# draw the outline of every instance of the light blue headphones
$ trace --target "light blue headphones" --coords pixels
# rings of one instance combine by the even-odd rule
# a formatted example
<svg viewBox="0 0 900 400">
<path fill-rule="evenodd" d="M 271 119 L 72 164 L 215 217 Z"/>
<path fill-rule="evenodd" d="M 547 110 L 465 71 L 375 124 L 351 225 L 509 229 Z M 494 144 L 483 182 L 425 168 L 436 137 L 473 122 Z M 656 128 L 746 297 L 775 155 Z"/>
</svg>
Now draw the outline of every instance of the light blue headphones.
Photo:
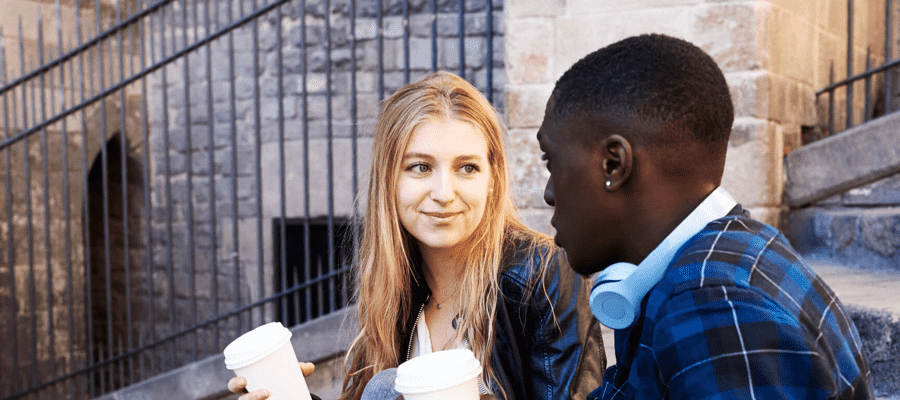
<svg viewBox="0 0 900 400">
<path fill-rule="evenodd" d="M 590 307 L 595 317 L 604 325 L 613 329 L 623 329 L 632 325 L 640 312 L 642 300 L 647 294 L 662 278 L 668 266 L 679 249 L 691 238 L 711 222 L 726 215 L 737 203 L 725 190 L 720 187 L 714 191 L 686 218 L 638 265 L 622 262 L 612 264 L 597 275 L 594 280 L 594 285 L 590 294 Z"/>
</svg>

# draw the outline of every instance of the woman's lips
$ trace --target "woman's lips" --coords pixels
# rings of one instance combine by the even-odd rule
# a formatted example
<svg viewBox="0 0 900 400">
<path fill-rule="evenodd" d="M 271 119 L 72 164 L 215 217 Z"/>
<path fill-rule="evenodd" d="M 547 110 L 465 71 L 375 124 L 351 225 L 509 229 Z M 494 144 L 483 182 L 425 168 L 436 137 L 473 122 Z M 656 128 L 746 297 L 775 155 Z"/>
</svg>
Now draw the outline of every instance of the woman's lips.
<svg viewBox="0 0 900 400">
<path fill-rule="evenodd" d="M 443 222 L 447 222 L 454 217 L 459 215 L 463 212 L 423 212 L 423 214 L 431 218 L 436 222 L 440 223 Z"/>
</svg>

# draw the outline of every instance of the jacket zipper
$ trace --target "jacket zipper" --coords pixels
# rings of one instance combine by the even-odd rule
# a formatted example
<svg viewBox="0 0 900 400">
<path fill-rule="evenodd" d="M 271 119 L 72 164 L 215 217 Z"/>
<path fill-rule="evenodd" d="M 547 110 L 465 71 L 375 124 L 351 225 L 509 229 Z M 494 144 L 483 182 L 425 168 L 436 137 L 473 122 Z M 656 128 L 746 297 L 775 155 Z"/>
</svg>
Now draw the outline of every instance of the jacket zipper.
<svg viewBox="0 0 900 400">
<path fill-rule="evenodd" d="M 407 356 L 405 361 L 411 360 L 411 351 L 414 337 L 415 337 L 414 333 L 417 329 L 418 324 L 425 306 L 427 304 L 428 298 L 426 298 L 425 302 L 420 306 L 420 310 L 417 316 L 416 321 L 413 327 L 413 332 L 411 332 L 408 347 Z"/>
</svg>

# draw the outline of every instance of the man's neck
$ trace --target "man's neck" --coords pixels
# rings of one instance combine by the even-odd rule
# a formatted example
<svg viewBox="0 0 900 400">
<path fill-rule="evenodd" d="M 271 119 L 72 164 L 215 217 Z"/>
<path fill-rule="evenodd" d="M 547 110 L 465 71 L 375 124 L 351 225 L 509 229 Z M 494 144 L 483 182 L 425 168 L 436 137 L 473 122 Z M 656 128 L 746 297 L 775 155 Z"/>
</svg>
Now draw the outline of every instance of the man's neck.
<svg viewBox="0 0 900 400">
<path fill-rule="evenodd" d="M 711 193 L 716 189 L 717 185 L 712 184 L 700 186 L 696 189 L 688 190 L 683 186 L 672 186 L 664 185 L 657 185 L 640 196 L 636 196 L 635 200 L 630 208 L 634 223 L 627 233 L 628 238 L 625 248 L 625 261 L 638 265 Z"/>
</svg>

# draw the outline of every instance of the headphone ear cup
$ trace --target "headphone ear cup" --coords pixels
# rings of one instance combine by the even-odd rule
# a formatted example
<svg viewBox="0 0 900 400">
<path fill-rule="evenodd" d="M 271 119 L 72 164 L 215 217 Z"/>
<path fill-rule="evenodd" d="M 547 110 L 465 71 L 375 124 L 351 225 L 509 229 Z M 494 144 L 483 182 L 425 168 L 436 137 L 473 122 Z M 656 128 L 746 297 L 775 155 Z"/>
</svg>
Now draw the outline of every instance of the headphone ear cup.
<svg viewBox="0 0 900 400">
<path fill-rule="evenodd" d="M 613 329 L 624 329 L 632 324 L 639 312 L 642 299 L 646 293 L 639 293 L 637 282 L 631 282 L 636 278 L 635 273 L 638 269 L 637 265 L 622 262 L 609 266 L 596 277 L 594 286 L 590 294 L 590 308 L 595 317 L 604 325 Z"/>
</svg>

